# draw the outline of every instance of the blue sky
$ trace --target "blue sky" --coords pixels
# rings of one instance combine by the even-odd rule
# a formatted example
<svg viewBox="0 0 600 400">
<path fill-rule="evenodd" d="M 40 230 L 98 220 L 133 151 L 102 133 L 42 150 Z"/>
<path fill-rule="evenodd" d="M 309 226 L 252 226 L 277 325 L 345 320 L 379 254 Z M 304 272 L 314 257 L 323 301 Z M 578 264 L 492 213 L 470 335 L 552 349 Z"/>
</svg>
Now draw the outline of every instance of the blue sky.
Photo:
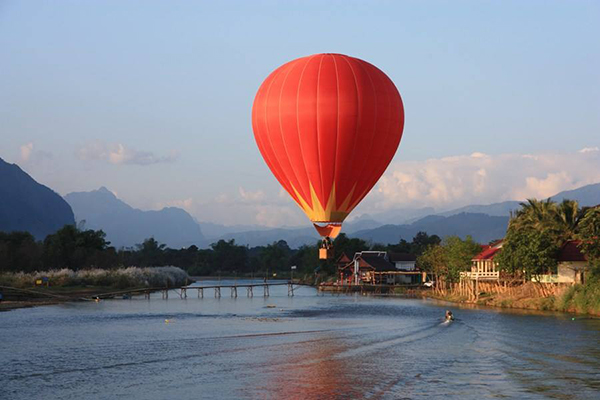
<svg viewBox="0 0 600 400">
<path fill-rule="evenodd" d="M 600 180 L 600 1 L 213 1 L 52 1 L 41 2 L 0 1 L 0 106 L 1 158 L 19 164 L 36 179 L 63 194 L 106 186 L 130 204 L 147 210 L 173 204 L 187 208 L 197 219 L 228 223 L 256 223 L 274 226 L 303 224 L 303 216 L 280 190 L 255 146 L 250 121 L 251 102 L 262 80 L 274 69 L 290 59 L 321 52 L 344 53 L 370 61 L 389 75 L 399 89 L 406 107 L 406 126 L 400 149 L 381 183 L 355 213 L 428 205 L 441 209 L 472 203 L 488 203 L 516 197 L 538 196 Z"/>
</svg>

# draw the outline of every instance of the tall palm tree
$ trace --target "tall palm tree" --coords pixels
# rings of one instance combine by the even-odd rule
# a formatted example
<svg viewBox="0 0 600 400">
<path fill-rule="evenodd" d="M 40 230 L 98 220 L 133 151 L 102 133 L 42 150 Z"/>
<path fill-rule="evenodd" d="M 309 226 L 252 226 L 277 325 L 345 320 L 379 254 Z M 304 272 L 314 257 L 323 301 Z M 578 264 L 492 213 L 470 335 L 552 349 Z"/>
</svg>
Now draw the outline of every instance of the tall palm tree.
<svg viewBox="0 0 600 400">
<path fill-rule="evenodd" d="M 564 241 L 574 239 L 578 229 L 579 224 L 584 215 L 584 211 L 580 209 L 577 201 L 564 199 L 561 203 L 557 205 L 554 215 L 557 227 L 559 230 L 561 238 Z"/>
<path fill-rule="evenodd" d="M 536 199 L 529 199 L 525 202 L 520 203 L 521 209 L 511 214 L 511 226 L 518 229 L 523 228 L 530 228 L 540 230 L 554 229 L 555 221 L 556 204 L 549 199 L 540 201 Z"/>
<path fill-rule="evenodd" d="M 563 200 L 559 205 L 549 199 L 545 200 L 530 199 L 520 204 L 522 208 L 511 214 L 509 229 L 532 229 L 548 233 L 555 238 L 557 244 L 561 245 L 564 241 L 573 239 L 577 235 L 579 222 L 583 217 L 584 213 L 579 207 L 578 202 L 574 200 Z"/>
</svg>

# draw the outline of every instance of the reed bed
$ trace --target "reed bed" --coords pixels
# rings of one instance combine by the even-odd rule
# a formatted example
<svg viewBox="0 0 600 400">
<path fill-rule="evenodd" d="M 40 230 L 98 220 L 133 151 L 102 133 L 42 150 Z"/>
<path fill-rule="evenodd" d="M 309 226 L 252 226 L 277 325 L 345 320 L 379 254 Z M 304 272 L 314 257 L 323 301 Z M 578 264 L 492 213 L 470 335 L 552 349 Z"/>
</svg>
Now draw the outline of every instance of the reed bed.
<svg viewBox="0 0 600 400">
<path fill-rule="evenodd" d="M 18 288 L 34 287 L 36 280 L 48 277 L 49 285 L 53 287 L 96 286 L 121 288 L 142 287 L 175 287 L 187 284 L 190 280 L 189 275 L 181 269 L 173 266 L 151 267 L 142 268 L 131 266 L 131 267 L 107 270 L 97 269 L 87 269 L 74 271 L 69 269 L 63 269 L 29 273 L 19 272 L 10 272 L 0 273 L 0 285 Z"/>
</svg>

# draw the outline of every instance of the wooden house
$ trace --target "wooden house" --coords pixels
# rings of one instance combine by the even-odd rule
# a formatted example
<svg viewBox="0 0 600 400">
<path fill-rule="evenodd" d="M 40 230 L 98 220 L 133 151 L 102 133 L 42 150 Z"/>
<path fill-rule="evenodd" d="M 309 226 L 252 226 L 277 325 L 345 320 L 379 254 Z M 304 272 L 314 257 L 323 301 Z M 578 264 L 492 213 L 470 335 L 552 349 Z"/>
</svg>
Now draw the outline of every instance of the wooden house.
<svg viewBox="0 0 600 400">
<path fill-rule="evenodd" d="M 416 260 L 416 256 L 408 254 L 394 253 L 389 253 L 382 251 L 364 251 L 355 253 L 354 258 L 344 265 L 340 265 L 338 268 L 340 279 L 340 283 L 344 285 L 371 284 L 386 284 L 390 285 L 399 284 L 419 284 L 425 281 L 426 275 L 415 267 Z"/>
<path fill-rule="evenodd" d="M 460 275 L 461 279 L 482 280 L 499 280 L 500 273 L 497 262 L 494 261 L 494 257 L 498 254 L 502 247 L 502 240 L 489 245 L 482 246 L 482 251 L 473 258 L 470 271 L 462 272 Z"/>
</svg>

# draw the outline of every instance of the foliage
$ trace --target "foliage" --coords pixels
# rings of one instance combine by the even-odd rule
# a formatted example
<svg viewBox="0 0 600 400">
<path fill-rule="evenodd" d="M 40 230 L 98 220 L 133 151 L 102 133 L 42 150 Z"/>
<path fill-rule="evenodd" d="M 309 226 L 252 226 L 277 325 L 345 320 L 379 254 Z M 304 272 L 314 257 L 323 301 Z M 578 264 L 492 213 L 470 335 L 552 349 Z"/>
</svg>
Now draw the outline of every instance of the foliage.
<svg viewBox="0 0 600 400">
<path fill-rule="evenodd" d="M 106 235 L 103 231 L 81 230 L 73 225 L 66 225 L 53 234 L 47 236 L 43 242 L 44 266 L 47 268 L 66 268 L 75 270 L 81 268 L 100 266 L 96 263 L 103 263 L 102 253 L 106 250 L 109 244 L 105 239 Z"/>
<path fill-rule="evenodd" d="M 559 248 L 555 240 L 549 232 L 540 230 L 530 229 L 517 229 L 512 226 L 509 230 L 503 243 L 502 250 L 495 258 L 499 265 L 501 270 L 514 274 L 519 274 L 524 273 L 527 279 L 545 273 L 555 272 L 557 264 L 556 258 Z"/>
<path fill-rule="evenodd" d="M 241 272 L 244 272 L 248 259 L 247 248 L 243 246 L 239 246 L 235 244 L 235 240 L 232 239 L 228 241 L 221 240 L 211 245 L 213 252 L 212 259 L 213 263 L 219 267 L 220 273 L 233 274 Z"/>
<path fill-rule="evenodd" d="M 459 280 L 460 272 L 469 270 L 471 265 L 471 261 L 474 256 L 481 251 L 481 246 L 477 243 L 469 236 L 464 240 L 456 236 L 451 236 L 444 239 L 441 244 L 433 244 L 429 246 L 417 260 L 417 266 L 429 274 L 433 275 L 436 282 L 455 282 Z"/>
<path fill-rule="evenodd" d="M 415 236 L 411 242 L 401 239 L 398 244 L 392 245 L 389 246 L 389 250 L 393 252 L 414 254 L 418 256 L 424 253 L 427 248 L 434 245 L 439 245 L 442 241 L 440 237 L 436 235 L 429 236 L 426 232 L 418 232 Z"/>
<path fill-rule="evenodd" d="M 561 311 L 583 313 L 600 314 L 600 278 L 596 276 L 589 279 L 584 285 L 577 284 L 570 287 L 557 302 L 558 304 L 557 308 Z"/>
<path fill-rule="evenodd" d="M 600 276 L 600 207 L 587 209 L 584 216 L 579 223 L 579 237 L 581 240 L 580 248 L 589 260 L 592 274 L 596 276 Z"/>
<path fill-rule="evenodd" d="M 428 247 L 421 256 L 417 258 L 417 264 L 419 268 L 431 275 L 433 275 L 435 280 L 438 281 L 440 276 L 446 276 L 448 273 L 447 264 L 447 257 L 445 249 L 440 245 L 433 245 Z"/>
<path fill-rule="evenodd" d="M 600 255 L 600 211 L 598 207 L 589 209 L 580 209 L 577 202 L 572 200 L 564 200 L 558 204 L 550 200 L 541 201 L 530 198 L 527 202 L 521 204 L 521 209 L 512 215 L 506 237 L 504 241 L 502 251 L 496 258 L 502 270 L 512 273 L 519 273 L 524 272 L 527 278 L 545 273 L 554 272 L 557 264 L 556 257 L 561 246 L 568 240 L 580 239 L 582 251 L 587 255 L 591 265 L 595 265 L 595 261 Z"/>
<path fill-rule="evenodd" d="M 23 288 L 33 286 L 36 279 L 47 277 L 51 286 L 99 286 L 123 288 L 140 287 L 175 287 L 187 284 L 190 278 L 186 272 L 179 268 L 170 266 L 146 268 L 131 267 L 113 270 L 91 269 L 83 269 L 75 271 L 70 269 L 50 270 L 51 271 L 26 273 L 22 272 L 9 272 L 0 274 L 0 285 Z"/>
<path fill-rule="evenodd" d="M 48 235 L 43 242 L 38 242 L 27 232 L 0 233 L 0 271 L 19 271 L 26 272 L 56 270 L 116 269 L 134 265 L 145 267 L 172 265 L 183 269 L 193 276 L 218 275 L 259 276 L 270 277 L 274 272 L 280 277 L 289 277 L 291 265 L 297 267 L 295 276 L 309 278 L 318 276 L 322 279 L 336 275 L 337 269 L 336 261 L 344 254 L 351 258 L 357 252 L 368 250 L 376 250 L 420 254 L 429 246 L 439 244 L 441 240 L 438 236 L 419 232 L 411 242 L 402 239 L 396 244 L 386 246 L 378 244 L 371 244 L 362 239 L 350 238 L 342 233 L 334 241 L 334 258 L 327 260 L 320 260 L 318 255 L 320 242 L 292 249 L 282 240 L 268 245 L 250 248 L 239 245 L 233 241 L 218 240 L 207 249 L 201 249 L 193 245 L 187 248 L 173 249 L 167 247 L 151 237 L 132 248 L 123 248 L 118 250 L 110 246 L 103 231 L 86 230 L 72 225 L 67 225 L 52 235 Z"/>
<path fill-rule="evenodd" d="M 41 247 L 30 233 L 26 232 L 16 232 L 7 233 L 0 232 L 0 271 L 6 270 L 33 271 L 41 268 L 41 257 L 42 251 Z"/>
<path fill-rule="evenodd" d="M 446 254 L 448 281 L 453 282 L 457 282 L 459 279 L 460 272 L 470 270 L 472 258 L 481 251 L 481 246 L 477 243 L 469 236 L 464 240 L 463 240 L 456 236 L 450 236 L 445 239 L 442 246 Z"/>
<path fill-rule="evenodd" d="M 509 231 L 536 230 L 545 233 L 558 245 L 575 238 L 578 230 L 578 226 L 583 216 L 583 212 L 579 209 L 577 201 L 564 199 L 559 205 L 549 199 L 542 201 L 534 199 L 528 199 L 527 202 L 521 203 L 521 208 L 512 215 L 509 224 Z"/>
<path fill-rule="evenodd" d="M 147 238 L 143 243 L 136 246 L 138 250 L 139 264 L 144 267 L 148 266 L 157 265 L 162 265 L 166 245 L 158 243 L 154 238 Z"/>
</svg>

